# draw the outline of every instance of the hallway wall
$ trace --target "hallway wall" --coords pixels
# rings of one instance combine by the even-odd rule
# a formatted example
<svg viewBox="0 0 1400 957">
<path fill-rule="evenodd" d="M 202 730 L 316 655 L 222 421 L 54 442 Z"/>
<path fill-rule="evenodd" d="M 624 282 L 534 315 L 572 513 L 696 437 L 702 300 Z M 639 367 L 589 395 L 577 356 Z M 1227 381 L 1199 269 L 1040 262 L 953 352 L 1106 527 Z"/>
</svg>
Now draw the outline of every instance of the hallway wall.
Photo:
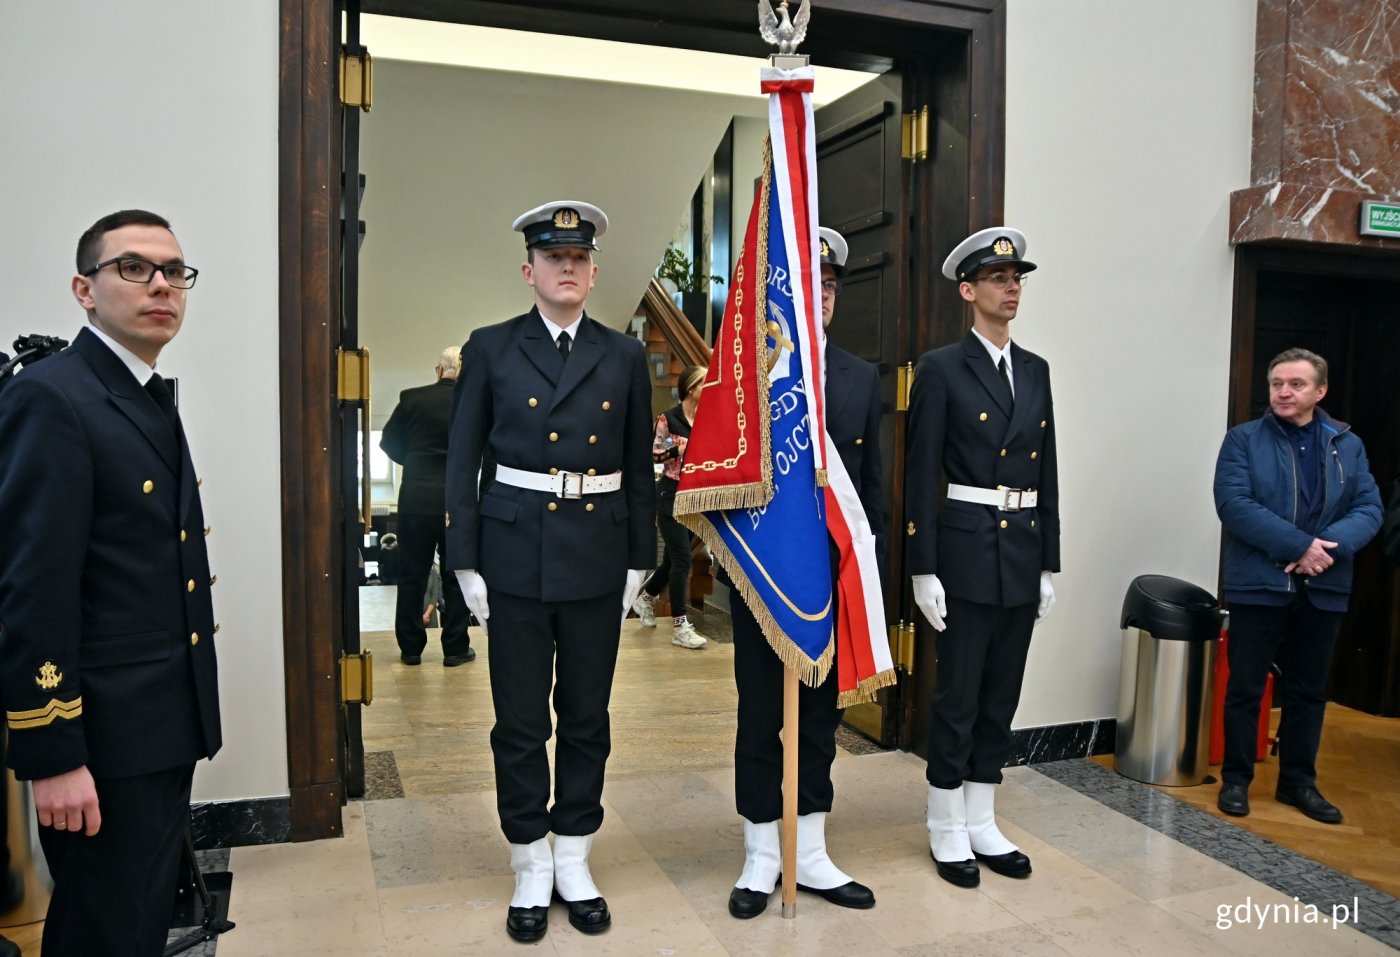
<svg viewBox="0 0 1400 957">
<path fill-rule="evenodd" d="M 183 329 L 158 362 L 163 375 L 179 377 L 181 406 L 212 532 L 208 542 L 215 587 L 225 746 L 214 762 L 200 765 L 193 784 L 196 801 L 287 794 L 281 605 L 278 362 L 277 112 L 278 6 L 276 0 L 215 4 L 146 0 L 138 6 L 70 0 L 5 0 L 0 12 L 0 146 L 0 222 L 4 223 L 8 300 L 0 313 L 0 349 L 24 332 L 74 337 L 86 321 L 69 290 L 77 237 L 100 216 L 124 207 L 147 207 L 169 218 L 190 262 L 202 270 Z"/>
<path fill-rule="evenodd" d="M 1008 11 L 1005 219 L 1028 234 L 1029 258 L 1038 264 L 1012 332 L 1019 343 L 1049 359 L 1055 391 L 1062 509 L 1063 574 L 1056 576 L 1058 605 L 1034 638 L 1017 726 L 1026 727 L 1112 716 L 1116 713 L 1121 604 L 1127 585 L 1136 575 L 1162 572 L 1216 591 L 1220 532 L 1210 493 L 1215 459 L 1226 425 L 1234 253 L 1228 242 L 1229 192 L 1249 183 L 1256 4 L 1190 0 L 1163 6 L 1098 0 L 1009 0 Z"/>
</svg>

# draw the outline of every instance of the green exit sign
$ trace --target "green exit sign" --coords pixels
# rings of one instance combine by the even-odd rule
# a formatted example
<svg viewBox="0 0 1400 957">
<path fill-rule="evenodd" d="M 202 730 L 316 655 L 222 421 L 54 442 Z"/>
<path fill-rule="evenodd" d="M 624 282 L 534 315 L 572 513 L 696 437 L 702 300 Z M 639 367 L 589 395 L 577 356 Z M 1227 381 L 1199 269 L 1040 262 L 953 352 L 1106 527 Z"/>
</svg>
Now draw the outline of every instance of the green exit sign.
<svg viewBox="0 0 1400 957">
<path fill-rule="evenodd" d="M 1370 201 L 1363 201 L 1361 205 L 1360 226 L 1360 235 L 1400 238 L 1400 205 L 1391 205 Z"/>
</svg>

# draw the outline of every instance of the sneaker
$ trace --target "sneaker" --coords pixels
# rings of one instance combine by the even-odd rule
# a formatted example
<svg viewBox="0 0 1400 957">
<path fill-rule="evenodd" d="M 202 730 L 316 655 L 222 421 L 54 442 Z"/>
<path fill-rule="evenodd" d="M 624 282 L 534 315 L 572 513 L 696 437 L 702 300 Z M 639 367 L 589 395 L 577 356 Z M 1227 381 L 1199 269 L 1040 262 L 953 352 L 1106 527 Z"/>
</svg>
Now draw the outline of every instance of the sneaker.
<svg viewBox="0 0 1400 957">
<path fill-rule="evenodd" d="M 705 638 L 696 632 L 690 622 L 674 627 L 672 643 L 678 646 L 689 649 L 698 649 L 704 647 L 707 642 Z"/>
<path fill-rule="evenodd" d="M 643 595 L 639 595 L 632 607 L 640 618 L 642 626 L 650 628 L 656 627 L 657 622 L 653 606 L 653 600 Z"/>
</svg>

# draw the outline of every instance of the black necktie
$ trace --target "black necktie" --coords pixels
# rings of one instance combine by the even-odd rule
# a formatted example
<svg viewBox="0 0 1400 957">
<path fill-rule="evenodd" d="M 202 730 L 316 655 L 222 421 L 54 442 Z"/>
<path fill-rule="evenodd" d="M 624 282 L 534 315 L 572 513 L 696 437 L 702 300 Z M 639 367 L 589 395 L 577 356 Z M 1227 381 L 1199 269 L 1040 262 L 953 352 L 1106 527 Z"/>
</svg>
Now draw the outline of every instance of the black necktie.
<svg viewBox="0 0 1400 957">
<path fill-rule="evenodd" d="M 146 384 L 145 389 L 154 400 L 171 426 L 172 430 L 178 432 L 177 424 L 178 415 L 173 397 L 164 379 L 158 374 L 153 374 Z"/>
<path fill-rule="evenodd" d="M 1014 405 L 1014 391 L 1012 387 L 1009 371 L 1009 367 L 1005 356 L 1003 354 L 998 363 L 998 369 L 1005 387 L 1006 393 L 1006 397 L 1009 403 Z"/>
<path fill-rule="evenodd" d="M 568 359 L 570 352 L 570 346 L 571 342 L 569 334 L 561 331 L 557 340 L 558 348 L 561 356 L 564 360 Z"/>
</svg>

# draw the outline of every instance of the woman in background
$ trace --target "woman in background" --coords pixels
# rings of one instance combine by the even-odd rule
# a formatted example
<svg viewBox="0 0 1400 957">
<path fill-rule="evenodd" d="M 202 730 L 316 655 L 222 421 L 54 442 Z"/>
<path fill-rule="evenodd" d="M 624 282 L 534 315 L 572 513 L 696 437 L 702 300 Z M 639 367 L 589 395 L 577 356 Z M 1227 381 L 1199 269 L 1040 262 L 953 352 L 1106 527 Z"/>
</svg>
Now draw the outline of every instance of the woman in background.
<svg viewBox="0 0 1400 957">
<path fill-rule="evenodd" d="M 645 583 L 634 607 L 646 627 L 656 627 L 653 603 L 663 585 L 669 585 L 669 596 L 673 625 L 672 644 L 689 649 L 698 649 L 706 645 L 706 639 L 696 632 L 687 615 L 689 574 L 691 558 L 691 533 L 673 517 L 673 508 L 685 449 L 704 386 L 707 367 L 694 365 L 684 369 L 679 377 L 677 387 L 678 404 L 657 418 L 653 446 L 653 459 L 663 467 L 657 487 L 657 521 L 665 546 L 663 561 Z"/>
</svg>

